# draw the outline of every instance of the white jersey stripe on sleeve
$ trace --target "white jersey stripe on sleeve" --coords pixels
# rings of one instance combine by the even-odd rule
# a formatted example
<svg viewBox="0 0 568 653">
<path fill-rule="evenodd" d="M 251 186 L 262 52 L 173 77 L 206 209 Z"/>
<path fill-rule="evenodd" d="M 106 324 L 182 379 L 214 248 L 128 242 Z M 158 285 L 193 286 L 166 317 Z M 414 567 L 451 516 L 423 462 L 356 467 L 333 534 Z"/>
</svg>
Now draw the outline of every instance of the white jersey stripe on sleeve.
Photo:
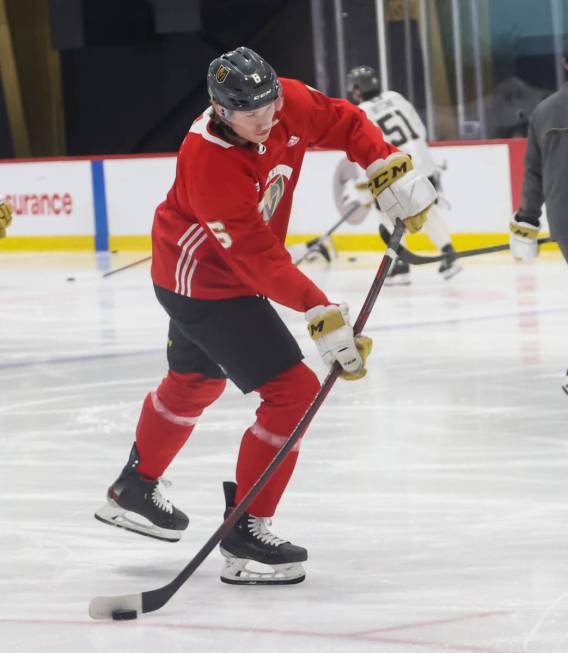
<svg viewBox="0 0 568 653">
<path fill-rule="evenodd" d="M 186 281 L 187 291 L 186 295 L 191 298 L 191 281 L 198 263 L 197 259 L 194 259 L 189 270 Z"/>
<path fill-rule="evenodd" d="M 182 250 L 177 262 L 175 274 L 176 285 L 175 292 L 179 292 L 180 280 L 180 271 L 183 261 L 185 254 L 184 250 Z M 177 242 L 180 247 L 188 237 L 189 238 L 194 231 L 199 227 L 199 223 L 194 223 L 187 229 Z"/>
<path fill-rule="evenodd" d="M 176 286 L 175 292 L 184 294 L 184 290 L 182 289 L 184 272 L 183 270 L 184 264 L 188 255 L 188 249 L 192 243 L 205 231 L 203 229 L 199 224 L 195 223 L 189 227 L 186 231 L 180 238 L 177 243 L 178 245 L 182 246 L 182 250 L 178 258 L 175 274 Z"/>
<path fill-rule="evenodd" d="M 190 236 L 192 232 L 200 226 L 198 223 L 193 223 L 184 233 L 179 239 L 176 243 L 181 246 L 186 239 Z"/>
<path fill-rule="evenodd" d="M 192 261 L 195 265 L 192 265 L 188 273 L 187 271 L 194 253 L 207 238 L 207 234 L 205 232 L 200 236 L 199 232 L 194 240 L 192 237 L 193 245 L 187 252 L 187 256 L 181 272 L 182 282 L 181 293 L 189 297 L 191 296 L 191 279 L 195 270 L 197 260 Z"/>
<path fill-rule="evenodd" d="M 196 231 L 186 242 L 183 247 L 183 252 L 180 258 L 183 258 L 179 276 L 180 293 L 186 295 L 186 277 L 187 269 L 191 261 L 191 258 L 195 249 L 195 243 L 201 238 L 201 231 Z"/>
</svg>

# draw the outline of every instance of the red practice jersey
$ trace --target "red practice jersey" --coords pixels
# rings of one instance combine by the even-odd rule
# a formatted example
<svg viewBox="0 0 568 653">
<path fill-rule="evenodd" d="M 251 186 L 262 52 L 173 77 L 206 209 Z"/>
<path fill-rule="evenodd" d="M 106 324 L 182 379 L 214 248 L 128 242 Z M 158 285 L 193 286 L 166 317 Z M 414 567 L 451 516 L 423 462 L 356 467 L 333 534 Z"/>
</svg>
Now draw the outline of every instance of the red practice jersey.
<svg viewBox="0 0 568 653">
<path fill-rule="evenodd" d="M 284 105 L 267 141 L 261 145 L 238 146 L 222 139 L 211 129 L 209 109 L 196 119 L 179 149 L 175 181 L 165 200 L 156 210 L 152 232 L 152 279 L 157 285 L 191 298 L 218 299 L 259 294 L 298 311 L 330 303 L 325 294 L 294 265 L 284 245 L 294 192 L 305 152 L 308 148 L 344 150 L 349 158 L 365 168 L 378 158 L 384 158 L 397 149 L 384 141 L 381 131 L 356 107 L 344 100 L 330 98 L 296 80 L 280 79 L 284 96 Z"/>
</svg>

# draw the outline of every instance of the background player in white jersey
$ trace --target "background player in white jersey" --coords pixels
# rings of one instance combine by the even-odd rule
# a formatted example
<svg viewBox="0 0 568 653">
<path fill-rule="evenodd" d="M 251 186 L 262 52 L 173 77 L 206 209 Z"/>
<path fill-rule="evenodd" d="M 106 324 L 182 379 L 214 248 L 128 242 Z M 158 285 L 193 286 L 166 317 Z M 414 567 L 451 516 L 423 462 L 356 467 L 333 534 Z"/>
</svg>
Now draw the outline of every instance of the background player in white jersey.
<svg viewBox="0 0 568 653">
<path fill-rule="evenodd" d="M 434 160 L 428 147 L 426 128 L 412 104 L 399 93 L 392 91 L 380 92 L 380 80 L 374 69 L 368 66 L 360 66 L 351 70 L 347 77 L 347 89 L 351 99 L 366 113 L 369 119 L 380 127 L 386 140 L 411 156 L 415 169 L 420 173 L 428 177 L 439 193 L 440 189 L 440 169 Z M 373 198 L 368 189 L 365 172 L 360 166 L 346 159 L 339 164 L 334 177 L 334 193 L 337 206 L 342 216 L 359 205 L 347 221 L 353 224 L 357 224 L 363 221 L 371 209 L 376 210 Z M 440 201 L 430 211 L 423 229 L 445 257 L 440 266 L 439 271 L 445 279 L 450 279 L 462 269 L 455 257 L 448 228 L 439 209 Z M 404 285 L 410 283 L 410 266 L 398 258 L 386 282 L 391 285 L 399 284 Z M 386 219 L 385 226 L 392 231 L 390 221 Z"/>
</svg>

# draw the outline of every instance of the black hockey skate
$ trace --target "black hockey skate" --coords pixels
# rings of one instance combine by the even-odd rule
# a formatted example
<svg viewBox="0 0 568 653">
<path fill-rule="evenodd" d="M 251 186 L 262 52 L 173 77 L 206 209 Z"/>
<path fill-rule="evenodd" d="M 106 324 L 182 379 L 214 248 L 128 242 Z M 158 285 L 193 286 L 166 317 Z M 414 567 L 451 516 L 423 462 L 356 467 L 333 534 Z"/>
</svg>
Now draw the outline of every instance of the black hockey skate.
<svg viewBox="0 0 568 653">
<path fill-rule="evenodd" d="M 442 253 L 444 257 L 439 267 L 438 272 L 442 275 L 444 279 L 450 279 L 461 271 L 462 267 L 455 255 L 455 251 L 450 243 L 442 248 Z"/>
<path fill-rule="evenodd" d="M 136 445 L 134 443 L 128 461 L 117 480 L 109 488 L 107 494 L 107 503 L 94 513 L 95 518 L 107 524 L 158 539 L 170 542 L 177 542 L 189 523 L 188 517 L 173 505 L 170 500 L 163 497 L 159 489 L 159 480 L 150 479 L 140 474 L 136 470 L 139 460 Z M 141 522 L 130 517 L 125 513 L 134 513 L 145 520 Z"/>
<path fill-rule="evenodd" d="M 307 560 L 307 550 L 282 539 L 273 534 L 268 528 L 271 520 L 244 513 L 230 533 L 221 541 L 220 548 L 222 554 L 226 559 L 221 575 L 221 581 L 231 584 L 253 585 L 260 584 L 268 585 L 293 584 L 302 582 L 305 578 L 305 572 L 301 563 Z M 237 485 L 226 481 L 223 485 L 226 503 L 225 520 L 234 506 Z M 255 562 L 258 569 L 262 564 L 272 567 L 272 572 L 253 569 Z"/>
<path fill-rule="evenodd" d="M 392 264 L 389 272 L 385 280 L 384 285 L 389 286 L 403 285 L 405 286 L 410 285 L 411 281 L 410 272 L 410 265 L 398 257 Z"/>
</svg>

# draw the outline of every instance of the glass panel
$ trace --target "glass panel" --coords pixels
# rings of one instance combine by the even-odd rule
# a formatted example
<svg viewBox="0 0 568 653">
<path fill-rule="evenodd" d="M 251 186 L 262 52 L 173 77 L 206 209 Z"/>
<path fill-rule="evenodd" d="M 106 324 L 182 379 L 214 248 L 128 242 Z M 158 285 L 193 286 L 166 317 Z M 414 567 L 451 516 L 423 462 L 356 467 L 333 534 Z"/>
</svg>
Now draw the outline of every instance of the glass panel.
<svg viewBox="0 0 568 653">
<path fill-rule="evenodd" d="M 533 0 L 501 0 L 488 3 L 491 91 L 488 101 L 488 134 L 490 138 L 526 136 L 529 117 L 537 103 L 557 88 L 557 67 L 551 3 L 547 0 L 540 0 L 537 12 Z"/>
<path fill-rule="evenodd" d="M 321 89 L 336 95 L 345 94 L 345 74 L 355 66 L 372 65 L 382 77 L 383 90 L 395 90 L 412 102 L 428 128 L 429 137 L 436 140 L 467 138 L 498 138 L 526 136 L 529 118 L 537 103 L 557 89 L 566 77 L 560 56 L 568 31 L 568 0 L 473 0 L 311 0 L 315 17 L 318 12 L 325 17 L 318 24 L 314 19 L 314 37 L 317 65 L 327 76 L 328 88 Z M 318 52 L 318 40 L 325 45 Z"/>
<path fill-rule="evenodd" d="M 365 65 L 371 66 L 379 72 L 379 56 L 377 32 L 376 9 L 374 0 L 343 0 L 343 17 L 345 44 L 345 68 L 347 72 L 355 67 Z"/>
<path fill-rule="evenodd" d="M 419 112 L 425 112 L 425 97 L 423 79 L 423 62 L 420 37 L 420 26 L 419 22 L 420 6 L 418 0 L 384 0 L 384 8 L 386 25 L 387 55 L 390 82 L 390 89 L 400 93 L 413 103 Z"/>
</svg>

